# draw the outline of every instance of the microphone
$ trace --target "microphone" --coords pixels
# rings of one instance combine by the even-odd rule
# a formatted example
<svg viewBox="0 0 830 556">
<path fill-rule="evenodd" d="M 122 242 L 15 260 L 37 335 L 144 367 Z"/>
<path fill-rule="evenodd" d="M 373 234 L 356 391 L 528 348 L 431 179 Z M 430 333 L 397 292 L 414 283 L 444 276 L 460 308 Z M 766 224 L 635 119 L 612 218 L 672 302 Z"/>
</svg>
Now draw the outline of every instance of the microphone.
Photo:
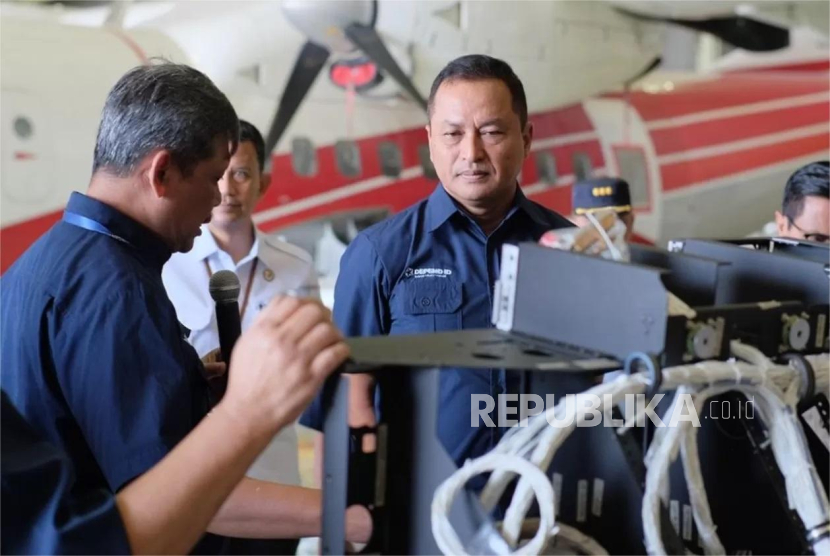
<svg viewBox="0 0 830 556">
<path fill-rule="evenodd" d="M 238 300 L 240 289 L 240 283 L 236 274 L 228 270 L 220 270 L 211 276 L 209 284 L 209 292 L 214 301 L 217 320 L 220 347 L 222 358 L 229 369 L 231 353 L 236 342 L 241 333 L 241 327 Z"/>
</svg>

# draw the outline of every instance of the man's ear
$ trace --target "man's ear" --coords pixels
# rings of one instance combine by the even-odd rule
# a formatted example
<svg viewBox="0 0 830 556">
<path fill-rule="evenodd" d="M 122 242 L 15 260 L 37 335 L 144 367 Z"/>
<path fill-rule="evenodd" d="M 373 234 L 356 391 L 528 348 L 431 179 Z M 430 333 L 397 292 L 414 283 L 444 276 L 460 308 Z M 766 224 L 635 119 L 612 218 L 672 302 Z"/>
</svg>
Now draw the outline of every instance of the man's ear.
<svg viewBox="0 0 830 556">
<path fill-rule="evenodd" d="M 531 151 L 531 147 L 533 136 L 533 125 L 529 120 L 526 124 L 525 129 L 523 133 L 524 153 L 525 158 L 529 155 Z"/>
<path fill-rule="evenodd" d="M 150 186 L 157 197 L 161 198 L 168 195 L 173 172 L 175 172 L 170 152 L 166 150 L 159 150 L 151 155 L 147 175 Z"/>
<path fill-rule="evenodd" d="M 271 185 L 272 176 L 270 172 L 262 172 L 260 178 L 260 184 L 258 196 L 258 199 L 261 199 L 266 193 L 269 189 Z"/>
<path fill-rule="evenodd" d="M 775 211 L 775 218 L 777 233 L 777 237 L 786 237 L 786 234 L 789 232 L 790 226 L 789 222 L 786 216 L 779 211 Z"/>
</svg>

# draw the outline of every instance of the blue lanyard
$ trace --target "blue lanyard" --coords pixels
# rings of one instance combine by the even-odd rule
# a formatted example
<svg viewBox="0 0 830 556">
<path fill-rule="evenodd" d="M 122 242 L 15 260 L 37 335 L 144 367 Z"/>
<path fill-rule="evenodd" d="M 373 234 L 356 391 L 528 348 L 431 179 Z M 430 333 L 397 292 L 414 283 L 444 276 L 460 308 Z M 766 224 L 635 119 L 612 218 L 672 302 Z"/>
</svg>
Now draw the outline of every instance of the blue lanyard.
<svg viewBox="0 0 830 556">
<path fill-rule="evenodd" d="M 127 245 L 131 245 L 128 241 L 112 232 L 104 225 L 97 221 L 70 211 L 64 211 L 63 220 L 69 224 L 97 233 L 103 234 Z"/>
</svg>

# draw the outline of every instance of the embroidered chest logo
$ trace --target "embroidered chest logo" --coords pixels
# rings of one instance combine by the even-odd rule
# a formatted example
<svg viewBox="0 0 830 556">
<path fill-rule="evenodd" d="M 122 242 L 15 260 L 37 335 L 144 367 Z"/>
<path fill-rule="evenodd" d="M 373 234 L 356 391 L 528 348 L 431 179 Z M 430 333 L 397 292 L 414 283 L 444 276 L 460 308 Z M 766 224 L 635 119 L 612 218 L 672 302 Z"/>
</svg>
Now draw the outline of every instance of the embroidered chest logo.
<svg viewBox="0 0 830 556">
<path fill-rule="evenodd" d="M 417 278 L 435 277 L 444 278 L 452 275 L 452 269 L 432 268 L 412 268 L 410 267 L 405 270 L 405 277 L 408 278 L 412 277 Z"/>
</svg>

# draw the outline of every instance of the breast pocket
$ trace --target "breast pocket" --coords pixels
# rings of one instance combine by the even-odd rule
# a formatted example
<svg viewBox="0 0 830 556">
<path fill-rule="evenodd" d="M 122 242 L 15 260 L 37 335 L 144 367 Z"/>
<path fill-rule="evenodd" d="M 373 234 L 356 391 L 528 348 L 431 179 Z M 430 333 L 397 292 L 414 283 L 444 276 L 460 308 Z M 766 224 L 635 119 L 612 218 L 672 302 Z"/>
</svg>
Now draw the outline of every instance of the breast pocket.
<svg viewBox="0 0 830 556">
<path fill-rule="evenodd" d="M 461 308 L 463 300 L 463 292 L 461 284 L 449 279 L 435 278 L 421 278 L 404 282 L 402 296 L 402 317 L 393 328 L 393 333 L 406 333 L 444 331 L 452 331 L 461 329 Z"/>
</svg>

